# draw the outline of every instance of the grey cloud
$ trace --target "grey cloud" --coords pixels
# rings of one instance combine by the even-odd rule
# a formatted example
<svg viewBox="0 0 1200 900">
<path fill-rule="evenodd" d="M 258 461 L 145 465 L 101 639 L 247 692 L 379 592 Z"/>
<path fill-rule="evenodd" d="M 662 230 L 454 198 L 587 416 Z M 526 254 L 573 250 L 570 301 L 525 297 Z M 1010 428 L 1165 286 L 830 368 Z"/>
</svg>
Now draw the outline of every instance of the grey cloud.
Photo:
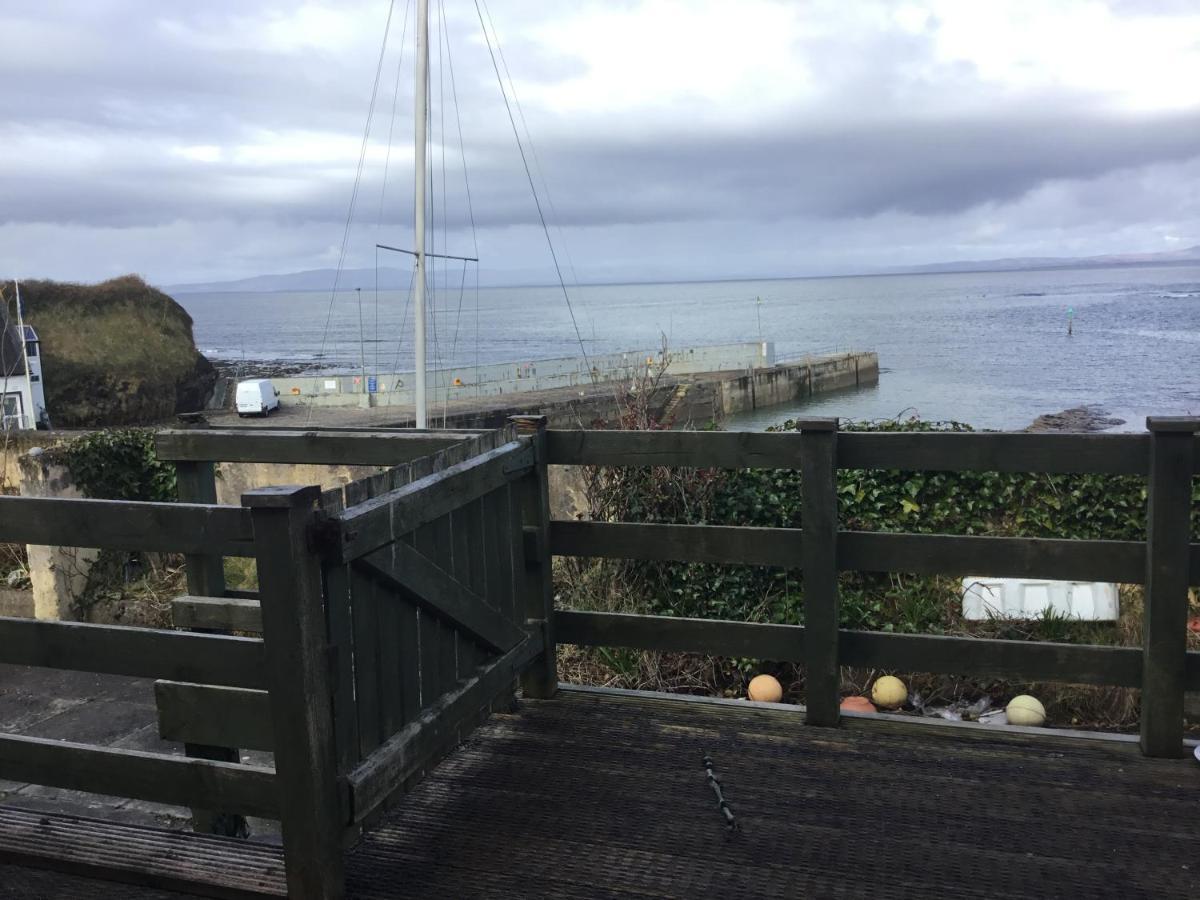
<svg viewBox="0 0 1200 900">
<path fill-rule="evenodd" d="M 933 56 L 928 35 L 875 32 L 838 41 L 803 39 L 796 46 L 822 84 L 825 96 L 767 121 L 735 126 L 699 118 L 689 127 L 638 111 L 625 118 L 586 110 L 566 117 L 526 106 L 554 203 L 553 221 L 632 271 L 658 267 L 657 249 L 721 235 L 735 243 L 785 238 L 779 254 L 794 254 L 794 240 L 815 248 L 830 234 L 845 242 L 856 232 L 901 246 L 925 234 L 931 254 L 977 210 L 1006 207 L 1016 224 L 1023 199 L 1060 183 L 1075 186 L 1057 213 L 1062 227 L 1095 242 L 1094 223 L 1153 217 L 1194 228 L 1200 217 L 1194 190 L 1171 185 L 1167 170 L 1200 158 L 1200 107 L 1186 113 L 1117 116 L 1086 94 L 1046 93 L 1014 102 L 980 80 L 970 63 L 924 69 Z M 111 148 L 77 170 L 53 154 L 16 160 L 0 171 L 0 227 L 77 234 L 126 230 L 145 246 L 148 228 L 172 235 L 180 222 L 191 224 L 193 244 L 232 262 L 235 275 L 286 268 L 285 261 L 323 254 L 338 241 L 352 184 L 353 163 L 304 164 L 275 159 L 256 165 L 200 164 L 169 156 L 170 146 L 251 142 L 259 131 L 310 129 L 358 140 L 379 37 L 367 28 L 351 55 L 317 51 L 293 57 L 221 46 L 219 38 L 250 5 L 226 0 L 195 6 L 127 1 L 95 4 L 9 2 L 0 13 L 0 27 L 35 29 L 43 45 L 0 56 L 0 124 L 7 134 L 59 135 Z M 464 111 L 476 224 L 508 253 L 513 232 L 528 236 L 536 214 L 470 8 L 451 22 L 458 93 Z M 580 62 L 522 38 L 513 21 L 564 12 L 493 3 L 502 33 L 517 34 L 504 50 L 523 83 L 549 84 L 582 73 Z M 384 231 L 404 235 L 410 226 L 411 171 L 393 159 Z M 372 166 L 365 179 L 353 252 L 360 260 L 371 248 L 380 172 Z M 446 227 L 461 233 L 468 223 L 460 177 L 451 165 Z M 172 281 L 192 276 L 187 257 L 158 251 L 145 256 Z M 396 143 L 410 141 L 411 103 L 406 95 L 411 59 L 404 60 Z M 79 252 L 97 271 L 118 254 L 116 237 Z M 374 136 L 385 134 L 395 55 L 388 59 Z M 197 49 L 162 25 L 169 18 L 219 41 Z M 344 6 L 343 14 L 382 24 L 382 2 Z M 1035 221 L 1023 225 L 1027 241 L 1038 231 Z M 1170 5 L 1123 3 L 1141 10 Z"/>
<path fill-rule="evenodd" d="M 720 138 L 676 135 L 645 140 L 591 138 L 540 145 L 539 158 L 545 163 L 559 224 L 573 226 L 704 220 L 716 217 L 755 220 L 795 216 L 858 218 L 892 211 L 922 215 L 954 214 L 981 204 L 1011 201 L 1051 180 L 1092 179 L 1113 171 L 1188 159 L 1200 155 L 1192 136 L 1200 133 L 1200 113 L 1145 118 L 1136 125 L 1092 116 L 1030 116 L 970 121 L 892 122 L 817 131 L 803 125 L 793 130 Z M 353 174 L 282 163 L 235 168 L 180 160 L 93 173 L 85 190 L 65 172 L 60 178 L 0 177 L 6 195 L 16 201 L 0 211 L 8 221 L 106 223 L 120 226 L 154 224 L 180 218 L 226 218 L 283 222 L 336 221 L 343 213 Z M 533 223 L 536 214 L 513 148 L 497 145 L 467 149 L 490 163 L 472 169 L 476 221 L 482 228 Z M 457 148 L 448 153 L 451 228 L 468 223 L 461 177 L 452 165 Z M 411 169 L 393 164 L 389 180 L 390 210 L 404 205 L 411 194 Z M 378 177 L 365 181 L 363 210 L 373 215 L 379 186 Z M 400 225 L 407 217 L 393 214 L 388 220 Z"/>
</svg>

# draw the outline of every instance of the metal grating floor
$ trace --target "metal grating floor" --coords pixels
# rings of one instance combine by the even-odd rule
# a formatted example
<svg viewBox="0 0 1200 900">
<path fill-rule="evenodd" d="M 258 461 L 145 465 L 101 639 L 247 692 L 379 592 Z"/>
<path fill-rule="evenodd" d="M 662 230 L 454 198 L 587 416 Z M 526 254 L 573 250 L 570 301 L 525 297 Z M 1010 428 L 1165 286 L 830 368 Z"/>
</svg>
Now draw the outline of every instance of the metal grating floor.
<svg viewBox="0 0 1200 900">
<path fill-rule="evenodd" d="M 348 895 L 355 898 L 696 897 L 876 898 L 1195 897 L 1200 894 L 1200 771 L 1191 760 L 1154 761 L 1103 743 L 1048 744 L 1014 739 L 803 727 L 797 714 L 748 707 L 565 691 L 552 701 L 523 701 L 515 715 L 495 715 L 378 824 L 347 857 Z M 178 894 L 0 865 L 0 897 L 81 897 L 176 898 Z M 737 832 L 727 833 L 703 771 L 707 751 L 736 815 Z"/>
</svg>

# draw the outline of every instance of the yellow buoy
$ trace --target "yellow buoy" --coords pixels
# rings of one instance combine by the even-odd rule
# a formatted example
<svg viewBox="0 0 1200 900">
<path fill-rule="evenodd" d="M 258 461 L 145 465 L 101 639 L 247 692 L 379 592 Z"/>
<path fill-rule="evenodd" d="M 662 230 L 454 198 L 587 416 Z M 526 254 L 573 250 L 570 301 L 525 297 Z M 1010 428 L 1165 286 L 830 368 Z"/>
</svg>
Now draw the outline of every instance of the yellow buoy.
<svg viewBox="0 0 1200 900">
<path fill-rule="evenodd" d="M 750 681 L 748 692 L 748 698 L 753 701 L 770 702 L 779 702 L 782 698 L 783 693 L 781 683 L 775 678 L 767 673 L 757 676 Z"/>
<path fill-rule="evenodd" d="M 902 680 L 894 676 L 888 675 L 877 679 L 872 687 L 871 698 L 877 707 L 888 709 L 895 709 L 900 707 L 906 702 L 908 695 L 906 686 Z"/>
<path fill-rule="evenodd" d="M 1044 724 L 1046 717 L 1045 709 L 1041 702 L 1031 695 L 1018 695 L 1009 702 L 1006 708 L 1006 716 L 1009 724 L 1027 726 L 1040 726 Z"/>
</svg>

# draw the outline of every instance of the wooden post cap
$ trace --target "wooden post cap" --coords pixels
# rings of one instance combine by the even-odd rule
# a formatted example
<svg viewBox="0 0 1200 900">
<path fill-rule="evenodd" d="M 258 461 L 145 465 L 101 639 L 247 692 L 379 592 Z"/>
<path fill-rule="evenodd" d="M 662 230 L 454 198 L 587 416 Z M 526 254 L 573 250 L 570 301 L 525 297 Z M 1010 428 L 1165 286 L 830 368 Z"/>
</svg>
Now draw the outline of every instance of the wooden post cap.
<svg viewBox="0 0 1200 900">
<path fill-rule="evenodd" d="M 548 417 L 544 415 L 515 415 L 510 417 L 510 421 L 516 426 L 518 434 L 534 434 L 547 428 L 548 421 Z"/>
<path fill-rule="evenodd" d="M 316 485 L 284 485 L 259 488 L 242 494 L 241 502 L 244 507 L 255 508 L 290 508 L 310 506 L 316 503 L 320 496 L 321 488 Z"/>
<path fill-rule="evenodd" d="M 1200 417 L 1184 416 L 1149 416 L 1146 421 L 1146 429 L 1151 432 L 1176 432 L 1191 433 L 1200 432 Z"/>
</svg>

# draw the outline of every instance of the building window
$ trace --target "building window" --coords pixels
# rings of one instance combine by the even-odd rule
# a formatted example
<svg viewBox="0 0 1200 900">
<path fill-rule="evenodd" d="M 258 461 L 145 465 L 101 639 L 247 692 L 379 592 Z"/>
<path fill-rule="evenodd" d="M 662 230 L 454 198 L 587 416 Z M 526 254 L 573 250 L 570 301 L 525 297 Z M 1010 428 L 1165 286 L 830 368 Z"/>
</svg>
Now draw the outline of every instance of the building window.
<svg viewBox="0 0 1200 900">
<path fill-rule="evenodd" d="M 20 429 L 23 425 L 23 408 L 21 395 L 16 393 L 6 393 L 0 396 L 0 430 L 9 429 Z"/>
<path fill-rule="evenodd" d="M 36 358 L 38 355 L 38 342 L 34 341 L 26 341 L 26 354 L 28 358 Z"/>
</svg>

